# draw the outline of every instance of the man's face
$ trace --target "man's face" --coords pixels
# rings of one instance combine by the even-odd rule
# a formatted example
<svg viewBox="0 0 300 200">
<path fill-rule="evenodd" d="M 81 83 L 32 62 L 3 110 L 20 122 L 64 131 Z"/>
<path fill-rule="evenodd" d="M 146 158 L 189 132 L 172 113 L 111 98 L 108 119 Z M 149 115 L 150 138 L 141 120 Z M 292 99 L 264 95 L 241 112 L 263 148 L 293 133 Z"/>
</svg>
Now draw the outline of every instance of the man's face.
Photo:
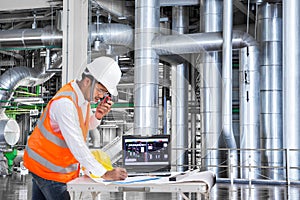
<svg viewBox="0 0 300 200">
<path fill-rule="evenodd" d="M 108 95 L 109 94 L 107 89 L 100 83 L 99 82 L 95 84 L 94 91 L 94 101 L 97 102 L 101 99 Z"/>
</svg>

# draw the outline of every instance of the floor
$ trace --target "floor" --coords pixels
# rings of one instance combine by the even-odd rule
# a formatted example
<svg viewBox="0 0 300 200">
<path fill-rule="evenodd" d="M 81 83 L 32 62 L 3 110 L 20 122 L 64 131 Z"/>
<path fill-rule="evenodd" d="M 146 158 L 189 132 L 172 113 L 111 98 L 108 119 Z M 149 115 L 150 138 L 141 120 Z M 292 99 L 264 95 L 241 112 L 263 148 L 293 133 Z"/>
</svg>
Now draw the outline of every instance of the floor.
<svg viewBox="0 0 300 200">
<path fill-rule="evenodd" d="M 262 185 L 258 184 L 249 186 L 248 184 L 235 184 L 232 186 L 226 183 L 218 183 L 212 188 L 209 199 L 214 200 L 255 200 L 300 200 L 300 185 L 293 185 L 289 187 L 285 185 Z M 22 200 L 31 199 L 31 179 L 30 175 L 22 176 L 19 174 L 14 174 L 10 176 L 0 177 L 0 200 Z M 128 193 L 124 195 L 123 193 L 118 193 L 114 194 L 105 194 L 97 199 L 114 200 L 119 200 L 123 199 L 138 200 L 144 199 L 151 200 L 179 200 L 184 199 L 177 196 L 177 194 L 161 193 L 149 193 L 145 194 L 141 193 Z M 84 196 L 83 194 L 80 199 L 87 200 L 92 198 L 88 195 Z M 187 194 L 191 199 L 195 199 L 194 194 Z M 204 197 L 200 198 L 204 200 Z"/>
</svg>

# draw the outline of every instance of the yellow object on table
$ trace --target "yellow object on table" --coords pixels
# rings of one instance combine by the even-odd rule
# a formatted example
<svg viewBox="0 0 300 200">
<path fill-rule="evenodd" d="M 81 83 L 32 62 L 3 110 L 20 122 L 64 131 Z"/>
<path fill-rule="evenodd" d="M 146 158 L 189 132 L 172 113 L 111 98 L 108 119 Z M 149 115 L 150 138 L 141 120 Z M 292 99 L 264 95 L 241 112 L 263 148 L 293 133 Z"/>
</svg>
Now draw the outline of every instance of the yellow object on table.
<svg viewBox="0 0 300 200">
<path fill-rule="evenodd" d="M 113 169 L 113 167 L 111 161 L 111 160 L 108 154 L 103 151 L 99 150 L 92 150 L 91 152 L 96 160 L 107 170 L 109 171 Z M 85 173 L 92 178 L 101 178 L 101 177 L 94 175 L 90 173 Z M 83 166 L 83 171 L 85 171 L 85 169 Z"/>
</svg>

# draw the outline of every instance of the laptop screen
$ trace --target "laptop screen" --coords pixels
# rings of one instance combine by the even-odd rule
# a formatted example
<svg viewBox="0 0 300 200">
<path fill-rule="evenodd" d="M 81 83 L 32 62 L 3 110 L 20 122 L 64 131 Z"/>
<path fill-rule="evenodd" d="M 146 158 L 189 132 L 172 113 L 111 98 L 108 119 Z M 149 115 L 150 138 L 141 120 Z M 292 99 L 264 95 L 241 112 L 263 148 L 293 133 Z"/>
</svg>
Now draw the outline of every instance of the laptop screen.
<svg viewBox="0 0 300 200">
<path fill-rule="evenodd" d="M 170 136 L 168 135 L 141 136 L 133 135 L 126 135 L 122 137 L 123 141 L 123 167 L 127 169 L 127 171 L 132 172 L 142 172 L 165 171 L 170 171 L 170 162 L 171 158 L 170 153 L 171 148 L 170 147 Z"/>
</svg>

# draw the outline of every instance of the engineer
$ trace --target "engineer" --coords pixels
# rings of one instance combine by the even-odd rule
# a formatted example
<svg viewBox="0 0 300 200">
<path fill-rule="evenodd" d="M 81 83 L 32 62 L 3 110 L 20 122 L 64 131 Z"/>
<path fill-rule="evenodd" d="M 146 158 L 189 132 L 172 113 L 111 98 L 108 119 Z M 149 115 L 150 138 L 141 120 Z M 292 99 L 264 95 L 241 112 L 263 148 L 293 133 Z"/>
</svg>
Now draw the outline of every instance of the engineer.
<svg viewBox="0 0 300 200">
<path fill-rule="evenodd" d="M 116 96 L 118 93 L 116 87 L 120 80 L 121 76 L 121 72 L 119 66 L 112 58 L 106 57 L 100 57 L 88 64 L 82 75 L 81 79 L 72 81 L 63 86 L 49 102 L 41 116 L 27 143 L 23 158 L 25 167 L 32 173 L 32 200 L 66 200 L 71 198 L 67 190 L 66 183 L 74 179 L 79 176 L 80 167 L 84 166 L 87 171 L 96 176 L 100 176 L 104 179 L 111 180 L 124 180 L 127 176 L 126 170 L 122 168 L 118 168 L 108 171 L 93 157 L 86 143 L 88 130 L 94 129 L 99 125 L 102 118 L 110 112 L 113 103 L 110 99 L 107 102 L 101 101 L 96 108 L 95 114 L 91 110 L 90 103 L 97 103 L 109 94 Z"/>
</svg>

